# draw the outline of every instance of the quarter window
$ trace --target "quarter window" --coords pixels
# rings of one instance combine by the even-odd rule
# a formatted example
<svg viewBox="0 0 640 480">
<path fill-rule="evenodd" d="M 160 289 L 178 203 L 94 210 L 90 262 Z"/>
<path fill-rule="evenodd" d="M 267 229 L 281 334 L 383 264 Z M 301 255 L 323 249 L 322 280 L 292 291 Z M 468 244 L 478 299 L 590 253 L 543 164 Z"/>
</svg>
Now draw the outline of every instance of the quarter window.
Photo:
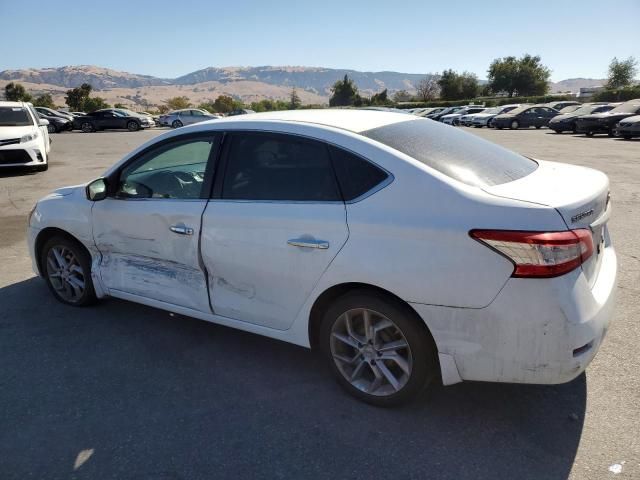
<svg viewBox="0 0 640 480">
<path fill-rule="evenodd" d="M 285 201 L 337 201 L 341 200 L 337 186 L 334 172 L 332 168 L 327 146 L 320 142 L 304 139 L 290 135 L 251 133 L 232 134 L 227 156 L 228 160 L 222 191 L 222 198 L 228 199 Z"/>
<path fill-rule="evenodd" d="M 365 159 L 335 147 L 330 147 L 333 164 L 335 168 L 343 197 L 345 201 L 350 201 L 362 196 L 384 182 L 389 177 L 386 172 Z"/>
<path fill-rule="evenodd" d="M 201 198 L 208 162 L 214 143 L 214 138 L 203 138 L 197 139 L 193 139 L 172 142 L 161 146 L 143 155 L 124 169 L 120 176 L 116 198 L 196 199 Z"/>
</svg>

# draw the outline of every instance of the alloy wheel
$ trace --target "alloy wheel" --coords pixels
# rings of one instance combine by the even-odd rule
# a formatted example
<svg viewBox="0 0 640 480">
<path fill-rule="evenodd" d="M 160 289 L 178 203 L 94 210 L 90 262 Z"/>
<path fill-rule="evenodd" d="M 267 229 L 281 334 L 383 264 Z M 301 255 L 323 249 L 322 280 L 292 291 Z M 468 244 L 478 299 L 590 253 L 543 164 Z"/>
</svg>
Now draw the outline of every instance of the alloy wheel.
<svg viewBox="0 0 640 480">
<path fill-rule="evenodd" d="M 46 269 L 48 278 L 53 288 L 61 298 L 70 303 L 76 303 L 83 297 L 85 290 L 85 273 L 76 255 L 69 247 L 58 245 L 49 249 L 46 259 Z"/>
<path fill-rule="evenodd" d="M 365 393 L 376 396 L 390 396 L 401 390 L 408 383 L 413 367 L 413 357 L 410 346 L 402 332 L 395 323 L 382 314 L 366 308 L 348 310 L 338 317 L 331 330 L 330 347 L 333 359 L 339 371 L 352 386 Z"/>
</svg>

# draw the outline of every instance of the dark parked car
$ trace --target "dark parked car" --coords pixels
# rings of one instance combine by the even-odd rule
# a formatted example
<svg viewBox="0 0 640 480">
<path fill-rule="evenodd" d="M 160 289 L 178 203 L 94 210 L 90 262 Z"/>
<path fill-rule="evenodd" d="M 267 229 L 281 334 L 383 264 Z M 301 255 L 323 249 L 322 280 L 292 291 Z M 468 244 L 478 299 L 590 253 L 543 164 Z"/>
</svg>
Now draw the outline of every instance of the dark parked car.
<svg viewBox="0 0 640 480">
<path fill-rule="evenodd" d="M 580 102 L 576 101 L 568 101 L 564 100 L 566 101 L 555 101 L 544 104 L 544 106 L 555 109 L 555 110 L 559 111 L 569 106 L 580 106 L 581 104 Z"/>
<path fill-rule="evenodd" d="M 38 112 L 38 116 L 42 119 L 46 120 L 50 123 L 47 126 L 48 133 L 58 133 L 62 131 L 72 130 L 73 126 L 71 121 L 67 119 L 58 116 L 54 116 L 46 115 L 42 113 Z"/>
<path fill-rule="evenodd" d="M 73 128 L 81 130 L 86 133 L 100 130 L 111 129 L 126 129 L 130 131 L 136 131 L 145 128 L 149 128 L 154 125 L 153 120 L 143 115 L 139 115 L 122 109 L 102 109 L 73 119 Z"/>
<path fill-rule="evenodd" d="M 248 114 L 254 113 L 256 112 L 250 109 L 237 109 L 228 113 L 227 116 L 232 116 Z"/>
<path fill-rule="evenodd" d="M 560 112 L 561 114 L 555 117 L 550 121 L 548 126 L 557 133 L 561 133 L 565 131 L 577 132 L 577 122 L 578 118 L 586 115 L 606 112 L 611 110 L 617 105 L 611 104 L 586 104 L 575 110 L 569 113 Z"/>
<path fill-rule="evenodd" d="M 640 137 L 640 115 L 635 115 L 637 116 L 628 117 L 618 123 L 615 131 L 617 136 L 619 136 L 625 139 L 630 139 L 633 137 Z"/>
<path fill-rule="evenodd" d="M 455 113 L 460 110 L 464 108 L 464 106 L 456 106 L 454 107 L 447 107 L 442 110 L 439 112 L 426 115 L 426 119 L 427 118 L 438 121 L 445 115 Z"/>
<path fill-rule="evenodd" d="M 37 112 L 41 115 L 45 115 L 49 117 L 55 117 L 62 118 L 67 120 L 72 121 L 74 117 L 68 113 L 62 112 L 45 107 L 34 107 Z"/>
<path fill-rule="evenodd" d="M 640 99 L 634 99 L 624 103 L 607 112 L 588 115 L 578 118 L 577 123 L 577 132 L 586 134 L 588 136 L 592 136 L 596 133 L 605 133 L 613 137 L 615 133 L 615 125 L 625 118 L 640 114 Z"/>
<path fill-rule="evenodd" d="M 514 109 L 507 113 L 499 115 L 493 118 L 492 126 L 498 129 L 509 128 L 514 129 L 534 127 L 538 129 L 544 126 L 548 126 L 551 119 L 559 114 L 558 110 L 542 105 L 535 105 L 531 106 L 525 106 Z"/>
</svg>

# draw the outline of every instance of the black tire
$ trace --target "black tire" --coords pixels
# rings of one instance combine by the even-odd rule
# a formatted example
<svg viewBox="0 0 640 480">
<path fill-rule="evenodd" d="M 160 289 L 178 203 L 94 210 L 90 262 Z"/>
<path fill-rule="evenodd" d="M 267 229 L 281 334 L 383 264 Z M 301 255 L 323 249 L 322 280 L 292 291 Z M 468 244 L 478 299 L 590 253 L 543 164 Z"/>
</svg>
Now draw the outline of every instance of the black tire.
<svg viewBox="0 0 640 480">
<path fill-rule="evenodd" d="M 542 126 L 535 126 L 536 129 L 538 129 L 542 128 Z"/>
<path fill-rule="evenodd" d="M 520 124 L 518 120 L 513 120 L 510 124 L 509 128 L 513 130 L 516 130 L 520 128 Z"/>
<path fill-rule="evenodd" d="M 594 132 L 592 131 L 588 131 L 584 134 L 588 137 L 592 137 L 594 136 Z"/>
<path fill-rule="evenodd" d="M 47 125 L 47 129 L 48 133 L 57 133 L 58 131 L 55 125 L 51 124 Z"/>
<path fill-rule="evenodd" d="M 90 133 L 95 131 L 95 127 L 94 126 L 91 122 L 83 122 L 80 127 L 81 131 L 84 133 Z"/>
<path fill-rule="evenodd" d="M 140 125 L 135 121 L 129 121 L 127 124 L 127 129 L 132 132 L 138 131 L 140 129 Z"/>
<path fill-rule="evenodd" d="M 422 321 L 412 309 L 405 304 L 397 300 L 365 290 L 355 290 L 338 298 L 325 312 L 322 319 L 319 338 L 321 350 L 330 368 L 338 382 L 348 393 L 365 402 L 376 406 L 385 407 L 397 405 L 415 399 L 438 375 L 437 349 L 433 340 Z M 412 357 L 412 367 L 407 380 L 403 387 L 398 391 L 389 395 L 379 396 L 364 392 L 351 384 L 340 371 L 333 357 L 331 347 L 332 329 L 334 325 L 346 311 L 363 308 L 377 312 L 392 321 L 407 341 Z"/>
<path fill-rule="evenodd" d="M 628 135 L 623 135 L 622 138 L 626 140 L 628 140 L 632 139 L 632 136 Z"/>
<path fill-rule="evenodd" d="M 90 305 L 96 301 L 95 291 L 93 285 L 91 277 L 91 259 L 89 254 L 85 248 L 76 241 L 62 235 L 56 235 L 46 241 L 39 253 L 40 265 L 41 273 L 48 287 L 56 299 L 62 303 L 78 307 Z M 57 291 L 48 275 L 47 257 L 50 250 L 55 247 L 62 247 L 67 249 L 73 253 L 81 269 L 85 287 L 82 295 L 76 301 L 70 301 L 66 299 Z"/>
<path fill-rule="evenodd" d="M 175 129 L 183 126 L 183 123 L 179 120 L 174 120 L 171 125 L 171 127 Z"/>
<path fill-rule="evenodd" d="M 557 134 L 561 134 L 562 132 L 561 130 L 555 129 L 551 129 Z"/>
</svg>

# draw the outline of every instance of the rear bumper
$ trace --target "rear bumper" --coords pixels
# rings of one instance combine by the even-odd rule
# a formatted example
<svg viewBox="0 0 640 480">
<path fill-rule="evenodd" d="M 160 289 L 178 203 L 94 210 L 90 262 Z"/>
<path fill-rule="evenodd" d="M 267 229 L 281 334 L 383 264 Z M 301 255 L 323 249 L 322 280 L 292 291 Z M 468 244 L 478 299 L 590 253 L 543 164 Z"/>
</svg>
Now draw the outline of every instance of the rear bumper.
<svg viewBox="0 0 640 480">
<path fill-rule="evenodd" d="M 605 336 L 614 307 L 617 276 L 617 261 L 614 249 L 609 245 L 604 251 L 599 273 L 592 289 L 581 268 L 558 278 L 544 279 L 531 279 L 511 278 L 491 304 L 483 309 L 468 309 L 440 307 L 417 304 L 411 304 L 428 325 L 436 342 L 441 358 L 453 359 L 443 366 L 443 379 L 457 377 L 462 380 L 544 384 L 556 384 L 570 381 L 582 373 L 595 356 Z"/>
</svg>

